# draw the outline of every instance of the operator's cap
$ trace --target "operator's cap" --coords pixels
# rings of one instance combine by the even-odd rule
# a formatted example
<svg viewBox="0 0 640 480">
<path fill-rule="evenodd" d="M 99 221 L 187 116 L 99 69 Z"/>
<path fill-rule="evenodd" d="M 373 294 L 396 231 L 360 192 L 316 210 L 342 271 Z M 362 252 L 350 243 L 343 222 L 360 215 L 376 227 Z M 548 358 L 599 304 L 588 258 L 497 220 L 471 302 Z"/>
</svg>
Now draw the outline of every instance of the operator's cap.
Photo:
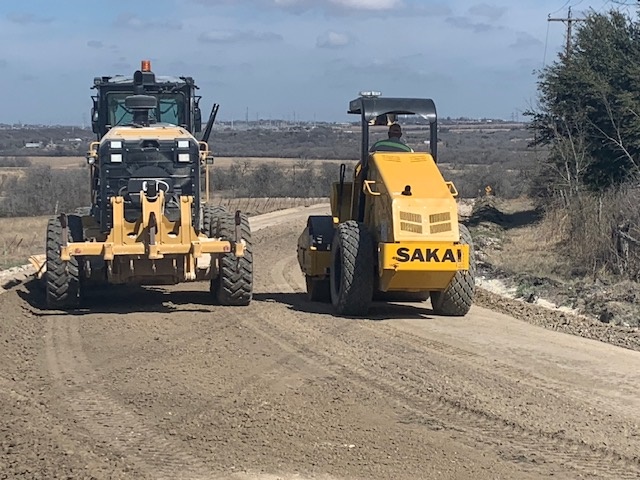
<svg viewBox="0 0 640 480">
<path fill-rule="evenodd" d="M 393 136 L 398 136 L 402 135 L 402 130 L 400 124 L 394 123 L 389 128 L 389 134 L 396 134 Z"/>
</svg>

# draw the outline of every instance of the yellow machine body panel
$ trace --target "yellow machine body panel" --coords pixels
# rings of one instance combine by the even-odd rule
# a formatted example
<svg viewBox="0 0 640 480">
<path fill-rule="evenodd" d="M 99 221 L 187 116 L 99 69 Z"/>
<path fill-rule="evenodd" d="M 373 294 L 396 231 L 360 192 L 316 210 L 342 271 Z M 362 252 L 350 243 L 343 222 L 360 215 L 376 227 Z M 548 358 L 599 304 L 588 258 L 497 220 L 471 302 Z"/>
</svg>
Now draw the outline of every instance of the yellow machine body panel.
<svg viewBox="0 0 640 480">
<path fill-rule="evenodd" d="M 457 271 L 469 269 L 469 246 L 459 244 L 460 238 L 455 186 L 444 179 L 432 156 L 427 153 L 407 153 L 377 152 L 370 155 L 365 179 L 361 163 L 356 166 L 353 182 L 334 183 L 331 198 L 332 215 L 335 224 L 357 218 L 361 199 L 360 191 L 364 193 L 364 222 L 378 244 L 378 289 L 382 291 L 429 291 L 445 289 Z"/>
<path fill-rule="evenodd" d="M 319 216 L 309 216 L 307 225 L 298 239 L 298 246 L 297 251 L 299 264 L 303 272 L 310 277 L 325 277 L 328 273 L 331 261 L 331 243 L 335 229 L 335 224 L 334 217 L 326 215 Z"/>
<path fill-rule="evenodd" d="M 385 153 L 373 153 L 369 160 L 368 179 L 362 181 L 362 187 L 366 198 L 365 221 L 374 237 L 379 242 L 378 259 L 379 290 L 384 291 L 421 291 L 445 289 L 457 271 L 469 269 L 469 253 L 468 246 L 459 245 L 458 211 L 455 196 L 455 189 L 450 182 L 446 182 L 431 155 L 427 153 Z"/>
<path fill-rule="evenodd" d="M 374 237 L 381 242 L 434 241 L 458 242 L 459 238 L 457 204 L 454 196 L 455 190 L 450 182 L 445 181 L 430 154 L 424 153 L 374 153 L 370 159 L 368 180 L 364 180 L 363 189 L 368 199 L 365 212 L 365 223 L 372 225 Z"/>
<path fill-rule="evenodd" d="M 330 250 L 320 250 L 310 242 L 310 236 L 307 228 L 303 233 L 299 238 L 297 251 L 299 264 L 303 272 L 308 276 L 315 277 L 325 276 L 327 274 L 331 260 L 331 254 Z"/>
<path fill-rule="evenodd" d="M 333 182 L 330 198 L 331 213 L 335 223 L 347 220 L 351 218 L 351 208 L 353 192 L 353 182 L 344 182 L 341 186 L 340 182 Z"/>
<path fill-rule="evenodd" d="M 112 228 L 106 237 L 97 230 L 91 241 L 71 242 L 61 246 L 61 259 L 68 262 L 72 256 L 85 257 L 99 257 L 105 261 L 113 263 L 108 275 L 112 283 L 125 283 L 133 279 L 170 277 L 177 281 L 192 281 L 210 275 L 211 255 L 232 252 L 239 257 L 244 256 L 244 243 L 208 238 L 204 235 L 198 234 L 191 224 L 192 196 L 180 196 L 180 218 L 175 222 L 170 221 L 162 213 L 164 206 L 164 192 L 160 191 L 156 200 L 149 200 L 141 192 L 142 214 L 138 222 L 133 223 L 124 219 L 124 197 L 112 197 L 111 202 L 114 223 Z M 87 233 L 91 233 L 93 218 L 84 216 L 83 221 Z M 204 268 L 200 261 L 206 259 Z"/>
<path fill-rule="evenodd" d="M 194 138 L 189 131 L 181 127 L 169 124 L 152 125 L 145 127 L 143 131 L 140 128 L 127 126 L 119 126 L 110 130 L 103 136 L 101 141 L 112 141 L 121 139 L 126 140 L 133 140 L 142 138 L 147 139 L 170 140 L 184 138 Z"/>
<path fill-rule="evenodd" d="M 355 166 L 351 180 L 346 178 L 347 163 L 340 164 L 338 181 L 332 184 L 330 195 L 331 215 L 310 216 L 306 230 L 298 240 L 298 260 L 306 280 L 308 297 L 313 301 L 330 301 L 338 315 L 365 316 L 377 292 L 406 292 L 419 294 L 406 297 L 424 300 L 429 297 L 433 311 L 438 314 L 460 316 L 466 314 L 471 306 L 475 287 L 473 242 L 467 227 L 459 224 L 456 186 L 444 179 L 436 163 L 438 142 L 437 112 L 433 100 L 426 98 L 382 97 L 379 92 L 362 92 L 359 97 L 349 102 L 348 113 L 361 116 L 361 145 L 359 162 Z M 372 142 L 382 134 L 376 126 L 388 126 L 390 139 L 396 134 L 402 134 L 402 127 L 396 123 L 399 115 L 419 116 L 429 124 L 429 152 L 417 152 L 392 140 Z M 418 128 L 411 124 L 412 141 Z"/>
<path fill-rule="evenodd" d="M 403 242 L 399 243 L 378 243 L 378 270 L 380 274 L 380 291 L 424 291 L 441 290 L 447 286 L 457 271 L 469 269 L 469 246 L 444 242 Z"/>
<path fill-rule="evenodd" d="M 119 255 L 132 255 L 145 256 L 151 260 L 162 259 L 165 255 L 190 254 L 196 259 L 205 253 L 223 253 L 234 252 L 238 257 L 243 255 L 243 245 L 215 239 L 210 239 L 203 235 L 198 235 L 190 223 L 190 215 L 193 197 L 181 197 L 181 219 L 176 222 L 171 222 L 160 213 L 164 203 L 163 192 L 159 192 L 159 197 L 154 203 L 141 194 L 143 204 L 143 214 L 141 221 L 134 223 L 126 221 L 124 217 L 124 199 L 120 197 L 112 197 L 112 203 L 114 218 L 114 225 L 104 241 L 72 242 L 61 248 L 61 258 L 67 262 L 71 256 L 99 256 L 106 260 L 112 260 Z M 160 219 L 154 226 L 152 218 Z M 150 227 L 155 230 L 152 234 Z"/>
</svg>

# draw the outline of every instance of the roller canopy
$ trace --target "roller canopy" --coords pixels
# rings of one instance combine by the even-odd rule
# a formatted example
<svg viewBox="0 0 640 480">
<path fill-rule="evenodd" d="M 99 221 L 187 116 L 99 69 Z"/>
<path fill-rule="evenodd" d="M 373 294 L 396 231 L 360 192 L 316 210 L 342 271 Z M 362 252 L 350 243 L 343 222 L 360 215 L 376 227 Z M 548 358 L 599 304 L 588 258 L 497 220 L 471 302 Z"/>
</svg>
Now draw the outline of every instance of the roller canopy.
<svg viewBox="0 0 640 480">
<path fill-rule="evenodd" d="M 349 114 L 362 114 L 367 120 L 371 120 L 381 115 L 389 114 L 406 115 L 419 115 L 427 119 L 430 123 L 434 123 L 437 119 L 436 108 L 433 100 L 429 99 L 401 98 L 360 97 L 351 101 L 349 105 Z"/>
</svg>

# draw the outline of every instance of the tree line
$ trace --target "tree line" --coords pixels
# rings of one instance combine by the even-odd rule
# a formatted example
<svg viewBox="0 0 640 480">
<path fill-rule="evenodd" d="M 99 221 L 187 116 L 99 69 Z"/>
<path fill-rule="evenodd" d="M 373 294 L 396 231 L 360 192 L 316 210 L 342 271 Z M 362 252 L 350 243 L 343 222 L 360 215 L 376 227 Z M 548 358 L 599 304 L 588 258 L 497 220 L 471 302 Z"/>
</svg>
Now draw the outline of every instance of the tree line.
<svg viewBox="0 0 640 480">
<path fill-rule="evenodd" d="M 210 172 L 211 184 L 215 194 L 228 197 L 301 197 L 308 198 L 328 196 L 332 182 L 337 180 L 339 167 L 336 163 L 315 165 L 307 161 L 302 161 L 292 167 L 284 167 L 275 163 L 264 163 L 254 166 L 247 162 L 238 162 L 229 167 L 216 167 Z M 24 168 L 22 175 L 0 175 L 0 217 L 7 217 L 53 215 L 64 212 L 73 212 L 76 208 L 90 206 L 89 175 L 87 169 L 52 169 L 49 165 Z"/>
<path fill-rule="evenodd" d="M 556 60 L 538 74 L 538 105 L 527 113 L 532 119 L 531 127 L 535 135 L 534 145 L 548 147 L 549 151 L 532 178 L 531 192 L 550 216 L 559 220 L 558 229 L 564 233 L 566 254 L 590 273 L 605 272 L 621 273 L 634 278 L 640 277 L 640 213 L 637 207 L 640 197 L 639 183 L 640 167 L 640 24 L 636 18 L 615 8 L 605 13 L 591 13 L 578 25 L 569 50 L 560 54 Z"/>
</svg>

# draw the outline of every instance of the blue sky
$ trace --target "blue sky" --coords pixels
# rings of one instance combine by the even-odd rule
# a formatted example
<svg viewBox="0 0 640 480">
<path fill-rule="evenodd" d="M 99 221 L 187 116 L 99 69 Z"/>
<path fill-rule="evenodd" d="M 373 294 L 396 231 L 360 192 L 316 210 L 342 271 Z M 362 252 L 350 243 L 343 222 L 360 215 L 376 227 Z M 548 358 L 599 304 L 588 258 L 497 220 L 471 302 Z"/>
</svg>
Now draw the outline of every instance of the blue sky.
<svg viewBox="0 0 640 480">
<path fill-rule="evenodd" d="M 0 1 L 0 122 L 81 124 L 88 121 L 93 76 L 133 73 L 143 59 L 150 59 L 156 75 L 191 75 L 199 86 L 205 110 L 215 101 L 221 104 L 220 119 L 244 119 L 248 107 L 249 117 L 346 121 L 347 104 L 362 90 L 379 90 L 386 96 L 430 97 L 435 100 L 440 116 L 510 118 L 535 103 L 535 70 L 554 60 L 564 44 L 564 24 L 547 22 L 548 15 L 561 16 L 573 4 L 575 17 L 590 9 L 600 11 L 611 3 L 607 0 L 538 0 L 516 2 L 504 0 L 289 0 L 64 0 L 29 0 L 14 2 Z"/>
</svg>

